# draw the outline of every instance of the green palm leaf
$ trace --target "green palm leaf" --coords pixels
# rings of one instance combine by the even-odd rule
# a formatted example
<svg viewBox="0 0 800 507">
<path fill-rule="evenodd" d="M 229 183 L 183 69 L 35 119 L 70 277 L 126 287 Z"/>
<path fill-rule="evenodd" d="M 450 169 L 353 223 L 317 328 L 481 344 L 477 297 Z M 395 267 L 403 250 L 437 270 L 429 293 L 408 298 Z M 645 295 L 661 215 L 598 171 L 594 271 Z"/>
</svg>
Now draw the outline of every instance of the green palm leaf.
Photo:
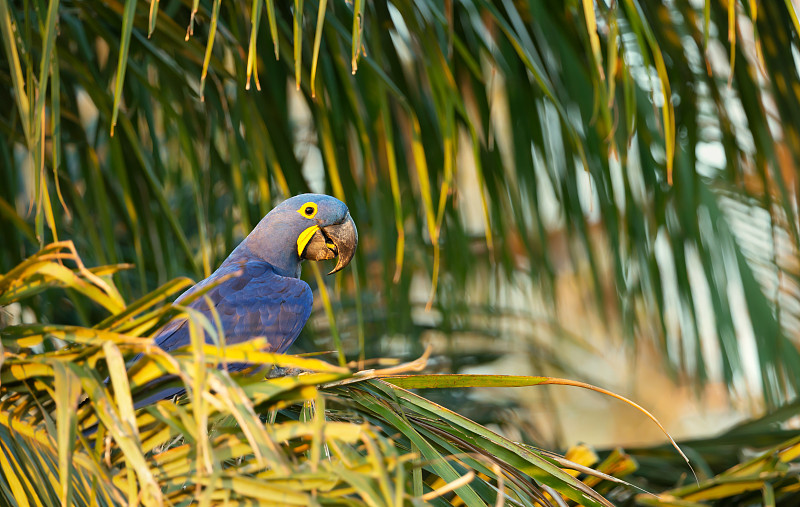
<svg viewBox="0 0 800 507">
<path fill-rule="evenodd" d="M 225 348 L 196 344 L 192 349 L 166 354 L 146 338 L 103 330 L 110 322 L 160 320 L 162 315 L 149 309 L 169 292 L 164 287 L 119 310 L 96 328 L 50 324 L 23 324 L 4 328 L 0 333 L 6 353 L 0 374 L 0 435 L 2 439 L 0 493 L 8 502 L 91 504 L 143 503 L 149 505 L 187 502 L 193 499 L 264 502 L 279 505 L 339 504 L 394 505 L 432 500 L 454 494 L 468 505 L 481 505 L 500 496 L 515 504 L 553 503 L 552 495 L 561 495 L 587 505 L 612 505 L 600 495 L 559 467 L 572 465 L 564 459 L 510 441 L 438 405 L 373 377 L 420 368 L 418 363 L 354 375 L 347 370 L 316 359 L 262 353 L 263 339 Z M 22 264 L 34 269 L 16 269 L 2 279 L 23 286 L 37 279 L 48 289 L 86 285 L 99 290 L 83 292 L 100 302 L 100 289 L 114 293 L 114 286 L 82 267 L 69 245 L 59 244 L 46 248 Z M 157 382 L 173 382 L 187 389 L 176 405 L 169 399 L 137 411 L 133 405 L 139 394 L 150 395 Z M 303 370 L 298 376 L 266 377 L 264 366 L 229 375 L 223 364 L 241 362 Z M 45 277 L 60 262 L 78 263 L 75 280 Z M 189 313 L 190 326 L 215 331 L 203 317 Z M 145 355 L 127 372 L 124 358 L 139 352 Z M 40 351 L 52 339 L 62 340 L 62 349 Z M 32 296 L 30 291 L 8 296 L 11 302 Z M 151 333 L 160 326 L 138 325 Z"/>
<path fill-rule="evenodd" d="M 198 439 L 218 408 L 201 399 L 196 411 L 165 404 L 147 413 L 150 428 L 126 436 L 126 449 L 113 456 L 131 473 L 112 475 L 100 452 L 104 429 L 88 442 L 52 441 L 57 428 L 116 421 L 133 431 L 128 401 L 102 392 L 107 364 L 146 348 L 147 336 L 180 310 L 160 306 L 185 286 L 174 277 L 207 275 L 280 197 L 309 190 L 329 192 L 346 200 L 364 238 L 351 272 L 335 279 L 335 296 L 318 308 L 300 344 L 308 351 L 336 347 L 341 363 L 388 355 L 420 355 L 429 339 L 445 344 L 437 349 L 453 373 L 474 362 L 489 362 L 519 342 L 534 361 L 568 369 L 572 343 L 592 350 L 575 332 L 575 321 L 600 319 L 635 346 L 656 343 L 669 368 L 702 384 L 721 381 L 732 391 L 773 409 L 793 399 L 800 387 L 797 184 L 800 159 L 797 16 L 790 2 L 549 2 L 400 0 L 395 2 L 258 2 L 101 0 L 97 2 L 0 0 L 0 104 L 0 191 L 0 302 L 37 324 L 4 327 L 2 385 L 16 390 L 2 402 L 6 413 L 19 414 L 20 441 L 2 440 L 4 477 L 0 490 L 8 498 L 45 492 L 52 501 L 89 502 L 85 489 L 96 485 L 101 503 L 123 503 L 151 481 L 141 459 L 179 433 Z M 367 503 L 399 499 L 400 483 L 411 481 L 415 498 L 448 498 L 445 485 L 483 497 L 501 490 L 499 479 L 477 485 L 493 466 L 477 459 L 469 465 L 479 479 L 461 485 L 467 466 L 443 462 L 421 468 L 395 465 L 422 450 L 410 440 L 403 454 L 376 453 L 364 441 L 342 444 L 330 497 L 343 501 L 357 482 Z M 168 357 L 154 353 L 130 379 L 133 397 L 163 369 L 183 379 L 223 359 L 215 352 L 200 349 Z M 205 502 L 227 499 L 228 491 L 264 496 L 251 483 L 214 473 L 213 450 L 222 441 L 199 448 Z M 246 379 L 231 384 L 210 374 L 192 378 L 198 393 L 212 384 L 230 393 L 229 422 L 248 412 Z M 258 397 L 263 407 L 311 404 L 329 378 Z M 364 480 L 352 472 L 359 459 L 394 463 L 396 474 Z M 548 495 L 511 474 L 503 487 L 545 502 Z M 572 280 L 585 316 L 561 306 L 565 278 Z M 426 435 L 439 455 L 464 451 L 428 426 Z M 72 421 L 76 375 L 92 401 Z M 165 501 L 185 500 L 182 475 L 171 478 Z M 774 480 L 762 489 L 764 502 L 790 497 Z M 466 352 L 462 339 L 483 336 L 481 347 Z M 247 444 L 267 452 L 266 440 L 252 432 Z M 65 482 L 43 483 L 58 472 Z M 342 369 L 314 375 L 345 375 Z"/>
</svg>

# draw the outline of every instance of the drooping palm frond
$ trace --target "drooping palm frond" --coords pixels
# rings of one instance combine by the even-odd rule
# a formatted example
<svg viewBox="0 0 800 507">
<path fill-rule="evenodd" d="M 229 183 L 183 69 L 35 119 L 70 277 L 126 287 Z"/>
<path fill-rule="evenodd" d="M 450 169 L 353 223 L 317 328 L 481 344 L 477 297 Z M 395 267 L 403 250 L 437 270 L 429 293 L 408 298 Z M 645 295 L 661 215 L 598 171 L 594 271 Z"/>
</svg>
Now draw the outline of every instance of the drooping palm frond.
<svg viewBox="0 0 800 507">
<path fill-rule="evenodd" d="M 0 330 L 3 357 L 0 379 L 0 498 L 18 505 L 53 504 L 82 505 L 232 503 L 257 502 L 261 505 L 562 505 L 566 502 L 597 506 L 630 504 L 674 506 L 724 505 L 728 502 L 762 501 L 769 506 L 795 503 L 800 447 L 796 430 L 780 430 L 797 412 L 791 405 L 763 418 L 740 425 L 717 438 L 682 442 L 701 480 L 695 485 L 680 454 L 669 448 L 616 450 L 599 457 L 586 447 L 571 448 L 565 457 L 512 440 L 399 386 L 422 389 L 460 386 L 526 386 L 566 382 L 560 379 L 485 375 L 396 375 L 424 368 L 425 361 L 357 373 L 313 358 L 260 353 L 261 340 L 229 347 L 201 346 L 200 327 L 215 337 L 214 324 L 189 314 L 195 346 L 166 355 L 148 339 L 180 308 L 161 304 L 188 284 L 180 278 L 127 305 L 120 297 L 110 276 L 124 266 L 85 268 L 68 241 L 46 247 L 0 278 L 3 305 L 13 305 L 47 291 L 74 290 L 83 298 L 108 308 L 109 316 L 91 327 L 45 323 L 13 323 Z M 184 386 L 187 394 L 134 411 L 134 403 L 166 382 Z M 223 365 L 245 361 L 263 366 L 230 375 Z M 295 369 L 291 376 L 267 375 L 264 366 Z M 127 372 L 124 358 L 144 354 Z M 646 494 L 618 477 L 640 485 Z"/>
<path fill-rule="evenodd" d="M 265 342 L 258 339 L 231 347 L 203 345 L 202 329 L 216 337 L 213 324 L 189 313 L 193 346 L 167 355 L 149 339 L 176 308 L 159 305 L 187 282 L 178 279 L 132 303 L 121 301 L 110 276 L 118 267 L 85 269 L 68 241 L 49 246 L 0 278 L 4 304 L 14 304 L 44 290 L 67 289 L 79 291 L 95 304 L 115 300 L 109 317 L 91 327 L 33 323 L 8 325 L 0 331 L 4 351 L 0 385 L 0 498 L 17 505 L 62 504 L 67 505 L 172 504 L 257 501 L 261 505 L 397 505 L 458 502 L 473 506 L 503 501 L 511 505 L 557 505 L 564 498 L 589 506 L 611 506 L 607 500 L 562 467 L 572 467 L 602 481 L 625 484 L 614 477 L 582 467 L 556 455 L 516 443 L 419 396 L 376 378 L 425 366 L 423 362 L 357 374 L 317 359 L 259 352 Z M 186 395 L 135 410 L 135 402 L 168 382 L 186 387 Z M 300 369 L 301 375 L 266 376 L 265 366 Z M 247 362 L 260 366 L 230 375 L 223 366 L 230 362 Z M 125 358 L 138 353 L 143 356 L 126 372 Z M 422 382 L 423 387 L 437 387 L 434 382 Z M 59 339 L 62 347 L 48 346 Z"/>
<path fill-rule="evenodd" d="M 179 274 L 206 275 L 279 197 L 314 188 L 343 198 L 350 206 L 364 237 L 352 278 L 341 279 L 337 329 L 317 328 L 341 338 L 350 354 L 378 354 L 385 342 L 364 336 L 405 336 L 415 351 L 424 328 L 414 308 L 432 296 L 444 330 L 482 329 L 475 306 L 514 312 L 533 305 L 506 303 L 514 292 L 503 280 L 532 280 L 527 290 L 551 301 L 557 275 L 567 269 L 576 269 L 598 314 L 616 316 L 629 336 L 658 340 L 670 364 L 700 379 L 721 379 L 742 392 L 757 384 L 770 405 L 793 396 L 798 386 L 797 223 L 798 99 L 794 90 L 799 74 L 792 55 L 798 43 L 797 16 L 787 2 L 542 2 L 273 2 L 10 1 L 0 0 L 0 31 L 5 59 L 0 62 L 0 102 L 13 105 L 0 113 L 1 214 L 4 243 L 0 264 L 7 271 L 48 239 L 73 239 L 86 260 L 96 264 L 134 262 L 137 270 L 122 276 L 122 295 L 142 294 Z M 68 309 L 50 299 L 34 311 L 78 323 L 91 321 L 89 308 Z M 552 303 L 537 322 L 557 320 Z"/>
<path fill-rule="evenodd" d="M 637 494 L 637 502 L 643 505 L 675 506 L 680 505 L 795 505 L 799 499 L 796 484 L 798 471 L 796 464 L 800 446 L 800 433 L 791 422 L 799 410 L 796 401 L 765 416 L 741 423 L 717 435 L 681 441 L 680 445 L 691 458 L 700 479 L 697 483 L 687 478 L 681 459 L 675 459 L 671 447 L 626 448 L 626 455 L 638 464 L 637 470 L 625 478 L 649 491 L 664 491 L 658 498 Z M 618 451 L 600 453 L 606 459 L 616 458 Z M 589 466 L 600 468 L 595 462 L 588 462 Z"/>
</svg>

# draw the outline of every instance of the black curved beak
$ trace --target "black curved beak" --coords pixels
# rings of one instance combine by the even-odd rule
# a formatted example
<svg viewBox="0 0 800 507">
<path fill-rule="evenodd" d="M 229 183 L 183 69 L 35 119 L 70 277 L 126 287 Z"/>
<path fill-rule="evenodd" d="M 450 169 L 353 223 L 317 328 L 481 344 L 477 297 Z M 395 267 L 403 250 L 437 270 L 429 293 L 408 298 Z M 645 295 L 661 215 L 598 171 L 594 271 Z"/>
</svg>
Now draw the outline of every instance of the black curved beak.
<svg viewBox="0 0 800 507">
<path fill-rule="evenodd" d="M 303 258 L 316 261 L 330 259 L 338 256 L 337 263 L 329 275 L 339 271 L 349 264 L 353 257 L 358 243 L 358 232 L 349 212 L 341 223 L 325 227 L 317 230 L 309 241 L 302 255 Z"/>
</svg>

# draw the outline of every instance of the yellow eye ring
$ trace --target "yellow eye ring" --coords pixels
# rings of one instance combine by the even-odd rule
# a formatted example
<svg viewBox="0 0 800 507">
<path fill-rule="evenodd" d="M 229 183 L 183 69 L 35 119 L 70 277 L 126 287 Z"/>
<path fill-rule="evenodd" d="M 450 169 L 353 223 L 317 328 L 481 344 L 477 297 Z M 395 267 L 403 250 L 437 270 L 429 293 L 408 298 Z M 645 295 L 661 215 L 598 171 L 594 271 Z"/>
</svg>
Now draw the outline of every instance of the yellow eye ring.
<svg viewBox="0 0 800 507">
<path fill-rule="evenodd" d="M 308 219 L 312 219 L 317 214 L 318 208 L 316 203 L 312 202 L 308 202 L 304 204 L 296 211 L 304 217 Z"/>
</svg>

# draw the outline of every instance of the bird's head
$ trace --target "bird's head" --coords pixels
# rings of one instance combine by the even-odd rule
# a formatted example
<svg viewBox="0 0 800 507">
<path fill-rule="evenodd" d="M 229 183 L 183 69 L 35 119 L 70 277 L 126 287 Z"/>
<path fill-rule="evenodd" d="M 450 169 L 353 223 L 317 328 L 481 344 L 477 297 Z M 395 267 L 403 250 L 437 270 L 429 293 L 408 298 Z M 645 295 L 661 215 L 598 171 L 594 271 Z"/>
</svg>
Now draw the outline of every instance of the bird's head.
<svg viewBox="0 0 800 507">
<path fill-rule="evenodd" d="M 358 240 L 357 230 L 346 205 L 334 197 L 318 194 L 301 194 L 290 198 L 275 207 L 258 225 L 246 240 L 247 245 L 251 252 L 272 264 L 286 275 L 295 276 L 299 275 L 299 264 L 304 259 L 315 261 L 338 258 L 336 265 L 328 274 L 332 274 L 344 268 L 353 258 Z"/>
</svg>

